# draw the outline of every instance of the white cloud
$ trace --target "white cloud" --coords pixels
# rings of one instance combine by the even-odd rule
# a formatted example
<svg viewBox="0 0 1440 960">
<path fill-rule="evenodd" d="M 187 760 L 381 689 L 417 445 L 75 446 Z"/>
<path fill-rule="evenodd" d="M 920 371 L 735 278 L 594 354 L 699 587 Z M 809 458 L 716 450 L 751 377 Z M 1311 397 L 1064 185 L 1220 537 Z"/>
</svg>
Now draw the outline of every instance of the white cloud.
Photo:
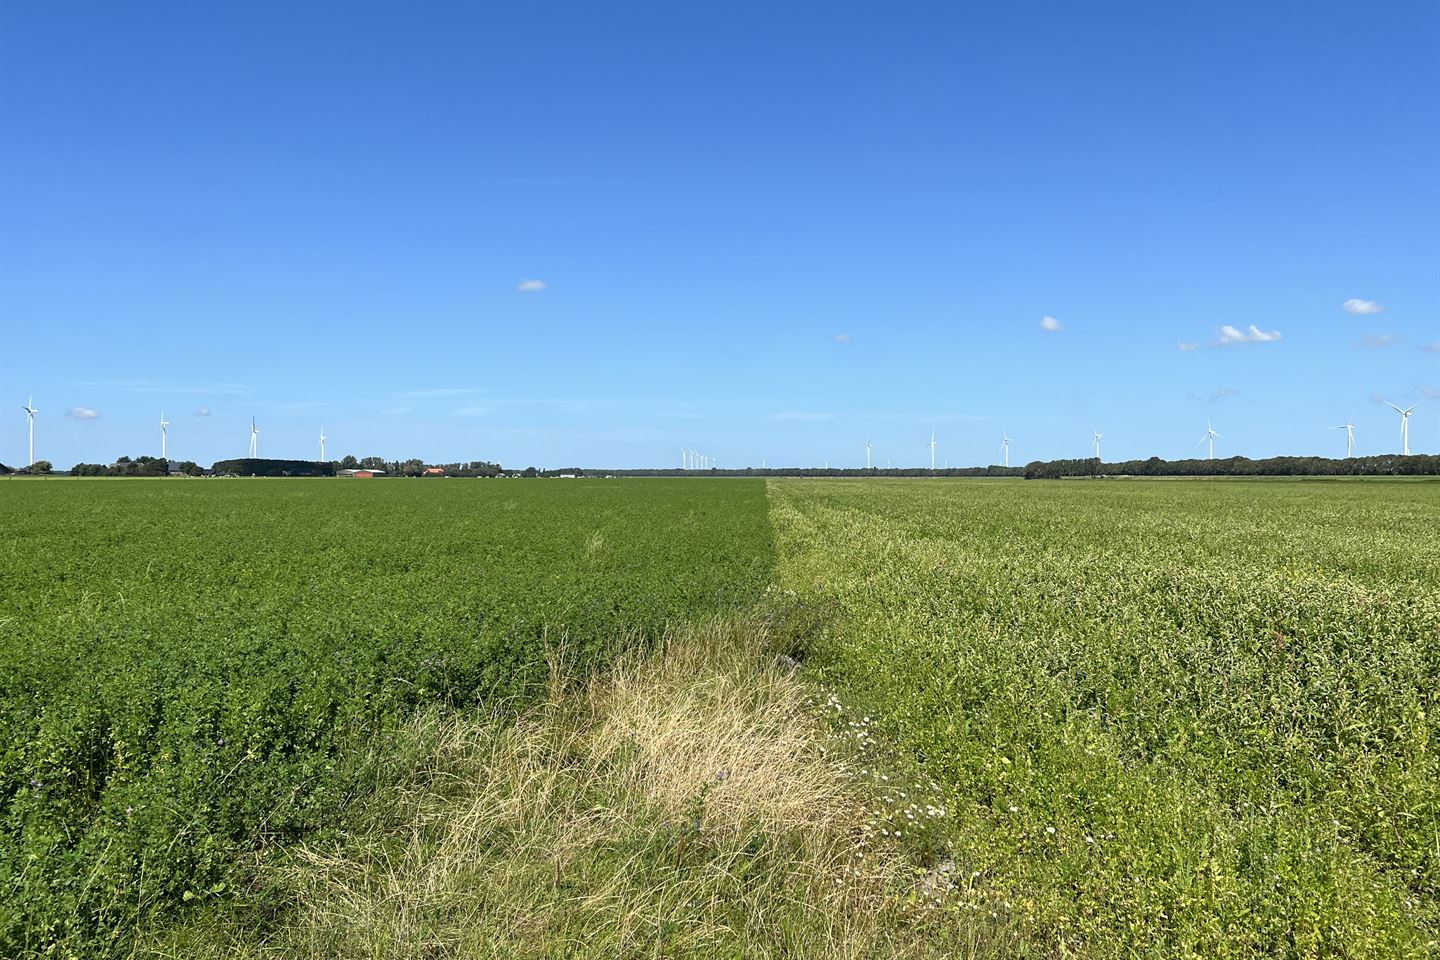
<svg viewBox="0 0 1440 960">
<path fill-rule="evenodd" d="M 834 336 L 834 340 L 838 343 L 848 343 L 852 338 L 849 333 L 839 333 Z"/>
<path fill-rule="evenodd" d="M 208 417 L 212 415 L 212 410 L 207 406 L 202 406 L 195 411 L 194 412 L 194 416 L 199 417 Z"/>
<path fill-rule="evenodd" d="M 538 279 L 523 279 L 517 286 L 517 292 L 530 293 L 542 291 L 546 288 L 546 283 Z"/>
<path fill-rule="evenodd" d="M 1182 341 L 1177 342 L 1178 349 L 1182 352 L 1188 352 L 1199 348 L 1200 344 L 1196 342 Z"/>
<path fill-rule="evenodd" d="M 1440 341 L 1435 341 L 1421 346 L 1420 349 L 1425 352 L 1436 353 L 1440 353 Z"/>
<path fill-rule="evenodd" d="M 473 404 L 456 409 L 451 413 L 456 416 L 474 417 L 479 416 L 487 416 L 494 412 L 493 407 L 485 405 Z"/>
<path fill-rule="evenodd" d="M 1420 389 L 1421 394 L 1427 398 L 1430 399 L 1440 400 L 1440 388 L 1427 386 L 1422 386 Z"/>
<path fill-rule="evenodd" d="M 834 418 L 834 414 L 808 411 L 784 411 L 768 416 L 771 421 L 806 422 L 829 420 Z"/>
<path fill-rule="evenodd" d="M 1403 337 L 1391 334 L 1366 334 L 1361 340 L 1355 343 L 1356 347 L 1371 349 L 1383 348 L 1403 341 Z"/>
<path fill-rule="evenodd" d="M 1381 313 L 1384 309 L 1383 305 L 1375 301 L 1356 298 L 1350 298 L 1343 302 L 1341 306 L 1348 313 L 1352 315 L 1368 315 Z"/>
<path fill-rule="evenodd" d="M 1219 337 L 1218 341 L 1219 345 L 1228 345 L 1246 343 L 1274 342 L 1282 339 L 1281 333 L 1277 330 L 1267 332 L 1259 329 L 1256 325 L 1251 324 L 1247 331 L 1242 331 L 1232 325 L 1227 324 L 1218 328 Z"/>
<path fill-rule="evenodd" d="M 86 406 L 77 406 L 71 408 L 66 411 L 66 416 L 76 419 L 87 420 L 97 419 L 100 415 L 99 411 Z"/>
<path fill-rule="evenodd" d="M 1222 387 L 1206 394 L 1187 393 L 1187 399 L 1193 401 L 1207 401 L 1212 403 L 1240 395 L 1240 391 L 1234 388 L 1226 387 Z"/>
<path fill-rule="evenodd" d="M 1062 325 L 1055 317 L 1047 315 L 1042 317 L 1040 324 L 1041 328 L 1048 332 L 1058 332 L 1064 329 Z"/>
<path fill-rule="evenodd" d="M 404 400 L 415 400 L 419 399 L 453 397 L 476 395 L 485 392 L 482 388 L 470 387 L 450 387 L 448 388 L 434 388 L 404 391 L 395 394 L 396 398 Z"/>
</svg>

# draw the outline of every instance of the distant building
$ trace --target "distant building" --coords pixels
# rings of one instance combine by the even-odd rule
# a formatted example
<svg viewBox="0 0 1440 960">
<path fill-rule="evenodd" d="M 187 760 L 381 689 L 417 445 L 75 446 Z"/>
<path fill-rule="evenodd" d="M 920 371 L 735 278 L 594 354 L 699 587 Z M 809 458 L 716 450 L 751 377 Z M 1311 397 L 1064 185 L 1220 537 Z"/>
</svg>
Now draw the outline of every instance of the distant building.
<svg viewBox="0 0 1440 960">
<path fill-rule="evenodd" d="M 426 467 L 423 472 L 423 476 L 445 476 L 445 470 L 440 467 Z"/>
<path fill-rule="evenodd" d="M 344 478 L 366 479 L 374 477 L 378 475 L 384 475 L 385 471 L 381 470 L 360 468 L 348 468 L 337 471 L 337 476 Z"/>
</svg>

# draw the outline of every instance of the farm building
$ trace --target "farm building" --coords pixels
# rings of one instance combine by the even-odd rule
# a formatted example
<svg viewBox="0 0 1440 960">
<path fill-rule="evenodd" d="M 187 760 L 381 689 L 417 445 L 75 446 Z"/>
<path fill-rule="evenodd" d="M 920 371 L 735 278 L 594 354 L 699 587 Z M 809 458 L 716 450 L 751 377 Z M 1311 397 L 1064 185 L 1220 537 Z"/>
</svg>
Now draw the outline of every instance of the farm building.
<svg viewBox="0 0 1440 960">
<path fill-rule="evenodd" d="M 445 470 L 440 467 L 426 467 L 423 472 L 423 476 L 445 476 Z"/>
<path fill-rule="evenodd" d="M 337 476 L 344 478 L 367 479 L 380 475 L 384 475 L 385 471 L 373 469 L 347 469 L 337 470 Z"/>
</svg>

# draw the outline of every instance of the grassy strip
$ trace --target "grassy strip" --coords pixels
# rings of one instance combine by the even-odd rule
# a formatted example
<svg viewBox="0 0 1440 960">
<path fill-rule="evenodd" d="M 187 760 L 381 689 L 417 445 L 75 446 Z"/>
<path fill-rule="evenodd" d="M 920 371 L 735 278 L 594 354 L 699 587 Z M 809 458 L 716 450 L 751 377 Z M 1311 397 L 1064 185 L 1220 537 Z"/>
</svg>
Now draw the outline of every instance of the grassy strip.
<svg viewBox="0 0 1440 960">
<path fill-rule="evenodd" d="M 292 908 L 266 931 L 253 917 L 219 917 L 142 942 L 137 955 L 155 957 L 677 957 L 966 957 L 992 954 L 1004 942 L 1001 929 L 958 911 L 957 883 L 921 860 L 936 848 L 936 833 L 913 830 L 909 840 L 883 824 L 913 816 L 875 777 L 868 732 L 831 699 L 820 705 L 807 685 L 775 658 L 767 624 L 752 619 L 719 621 L 674 632 L 651 654 L 628 656 L 599 676 L 583 677 L 554 664 L 546 700 L 517 720 L 428 713 L 411 723 L 398 755 L 413 758 L 380 797 L 369 829 L 329 848 L 310 848 L 261 874 L 290 893 Z"/>
</svg>

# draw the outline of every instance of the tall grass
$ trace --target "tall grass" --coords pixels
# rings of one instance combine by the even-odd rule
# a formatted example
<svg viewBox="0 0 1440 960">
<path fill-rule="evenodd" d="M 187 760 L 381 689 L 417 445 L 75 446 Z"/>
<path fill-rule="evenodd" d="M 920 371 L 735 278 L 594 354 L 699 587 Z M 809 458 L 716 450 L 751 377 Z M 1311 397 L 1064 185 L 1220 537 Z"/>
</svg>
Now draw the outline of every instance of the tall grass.
<svg viewBox="0 0 1440 960">
<path fill-rule="evenodd" d="M 387 809 L 367 830 L 335 846 L 307 848 L 285 868 L 271 867 L 267 880 L 289 889 L 292 907 L 264 936 L 243 915 L 224 925 L 216 920 L 146 941 L 139 955 L 194 958 L 625 957 L 962 957 L 988 954 L 1002 940 L 1000 931 L 925 908 L 916 893 L 922 868 L 899 843 L 876 842 L 871 789 L 813 702 L 812 689 L 775 661 L 764 622 L 727 619 L 671 633 L 652 654 L 627 656 L 600 676 L 570 673 L 556 660 L 547 699 L 519 719 L 478 720 L 427 712 L 408 728 L 414 764 L 384 795 Z"/>
</svg>

